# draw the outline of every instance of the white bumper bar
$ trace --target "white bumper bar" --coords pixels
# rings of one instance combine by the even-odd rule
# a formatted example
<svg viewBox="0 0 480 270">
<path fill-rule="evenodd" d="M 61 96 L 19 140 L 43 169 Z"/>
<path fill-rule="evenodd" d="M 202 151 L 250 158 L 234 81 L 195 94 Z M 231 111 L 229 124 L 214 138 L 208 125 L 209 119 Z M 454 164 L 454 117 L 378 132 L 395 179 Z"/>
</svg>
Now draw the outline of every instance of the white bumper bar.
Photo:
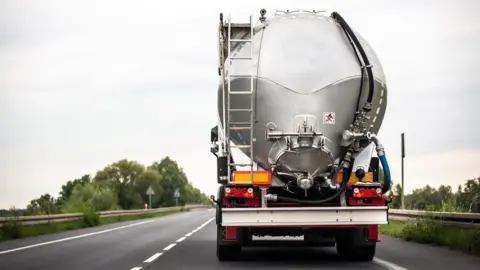
<svg viewBox="0 0 480 270">
<path fill-rule="evenodd" d="M 301 207 L 255 208 L 222 208 L 222 226 L 265 226 L 269 227 L 282 226 L 289 226 L 336 225 L 365 225 L 388 224 L 388 207 L 384 206 L 370 206 L 366 207 Z"/>
</svg>

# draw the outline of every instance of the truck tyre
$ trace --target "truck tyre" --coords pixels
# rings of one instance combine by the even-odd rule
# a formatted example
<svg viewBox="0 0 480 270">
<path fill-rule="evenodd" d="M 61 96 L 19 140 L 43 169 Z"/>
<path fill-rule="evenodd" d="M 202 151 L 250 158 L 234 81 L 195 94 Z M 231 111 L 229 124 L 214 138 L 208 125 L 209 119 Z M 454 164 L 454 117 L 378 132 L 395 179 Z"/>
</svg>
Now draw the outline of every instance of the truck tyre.
<svg viewBox="0 0 480 270">
<path fill-rule="evenodd" d="M 376 242 L 368 241 L 365 236 L 365 229 L 351 229 L 343 232 L 336 237 L 336 248 L 339 255 L 343 258 L 352 261 L 370 261 L 374 258 L 376 250 Z"/>
<path fill-rule="evenodd" d="M 243 228 L 242 231 L 241 235 L 242 239 L 242 245 L 246 246 L 251 245 L 253 240 L 253 236 L 248 229 L 249 228 Z"/>
<path fill-rule="evenodd" d="M 241 247 L 237 245 L 221 245 L 217 242 L 217 257 L 219 261 L 232 261 L 238 259 L 241 254 Z"/>
<path fill-rule="evenodd" d="M 340 256 L 345 259 L 351 261 L 372 261 L 375 255 L 376 249 L 376 243 L 372 243 L 369 245 L 356 245 L 343 242 L 337 242 L 337 251 Z"/>
<path fill-rule="evenodd" d="M 229 261 L 236 260 L 241 254 L 241 246 L 237 244 L 224 244 L 222 243 L 223 237 L 222 227 L 221 226 L 217 226 L 217 233 L 216 254 L 219 261 Z"/>
</svg>

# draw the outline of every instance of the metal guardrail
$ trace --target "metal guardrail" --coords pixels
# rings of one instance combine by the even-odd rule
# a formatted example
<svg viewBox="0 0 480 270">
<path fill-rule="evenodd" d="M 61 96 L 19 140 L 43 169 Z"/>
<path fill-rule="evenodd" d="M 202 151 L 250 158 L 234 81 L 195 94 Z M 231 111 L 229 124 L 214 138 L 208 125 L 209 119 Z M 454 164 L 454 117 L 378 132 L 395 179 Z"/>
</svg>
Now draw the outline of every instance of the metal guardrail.
<svg viewBox="0 0 480 270">
<path fill-rule="evenodd" d="M 393 209 L 389 209 L 389 218 L 392 220 L 414 220 L 423 219 L 430 220 L 441 223 L 451 226 L 467 228 L 480 228 L 480 213 L 469 213 L 447 212 L 436 212 L 413 210 Z"/>
<path fill-rule="evenodd" d="M 19 222 L 23 225 L 30 225 L 46 223 L 53 222 L 60 222 L 80 219 L 85 215 L 82 213 L 71 213 L 67 214 L 42 215 L 30 216 L 20 216 L 4 217 L 0 217 L 0 226 L 10 221 L 14 221 Z M 133 215 L 137 215 L 151 213 L 157 213 L 175 210 L 186 209 L 192 209 L 205 208 L 210 207 L 207 205 L 186 205 L 184 206 L 159 208 L 153 209 L 124 210 L 120 210 L 108 211 L 99 212 L 100 218 L 117 216 L 116 217 Z"/>
<path fill-rule="evenodd" d="M 408 220 L 427 219 L 446 224 L 445 225 L 468 228 L 480 228 L 480 213 L 466 213 L 444 212 L 434 212 L 411 210 L 389 209 L 389 219 L 394 220 Z M 43 223 L 69 221 L 79 219 L 83 217 L 83 213 L 74 213 L 70 214 L 62 214 L 48 215 L 28 216 L 6 217 L 0 217 L 0 226 L 6 222 L 14 220 L 24 225 L 40 224 Z M 106 217 L 136 215 L 148 213 L 156 213 L 174 210 L 179 210 L 183 207 L 166 207 L 166 208 L 131 210 L 120 210 L 100 212 L 100 218 Z M 211 205 L 185 205 L 184 208 L 189 209 L 207 208 Z"/>
</svg>

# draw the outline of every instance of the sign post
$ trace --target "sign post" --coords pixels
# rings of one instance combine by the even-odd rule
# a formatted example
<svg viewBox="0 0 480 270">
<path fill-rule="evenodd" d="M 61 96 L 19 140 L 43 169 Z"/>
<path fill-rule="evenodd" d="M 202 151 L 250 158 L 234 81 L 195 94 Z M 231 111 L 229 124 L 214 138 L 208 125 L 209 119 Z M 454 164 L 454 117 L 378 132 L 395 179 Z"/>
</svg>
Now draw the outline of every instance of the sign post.
<svg viewBox="0 0 480 270">
<path fill-rule="evenodd" d="M 176 206 L 178 206 L 178 199 L 180 196 L 180 194 L 178 188 L 177 188 L 174 193 L 175 200 L 176 202 Z"/>
<path fill-rule="evenodd" d="M 402 187 L 401 192 L 402 190 L 401 197 L 401 208 L 404 209 L 405 209 L 405 200 L 404 193 L 405 195 L 404 178 L 404 167 L 405 149 L 405 133 L 401 133 L 401 185 Z"/>
<path fill-rule="evenodd" d="M 151 196 L 155 194 L 155 193 L 151 186 L 150 185 L 146 193 L 146 195 L 150 196 L 149 197 L 149 209 L 151 209 Z"/>
</svg>

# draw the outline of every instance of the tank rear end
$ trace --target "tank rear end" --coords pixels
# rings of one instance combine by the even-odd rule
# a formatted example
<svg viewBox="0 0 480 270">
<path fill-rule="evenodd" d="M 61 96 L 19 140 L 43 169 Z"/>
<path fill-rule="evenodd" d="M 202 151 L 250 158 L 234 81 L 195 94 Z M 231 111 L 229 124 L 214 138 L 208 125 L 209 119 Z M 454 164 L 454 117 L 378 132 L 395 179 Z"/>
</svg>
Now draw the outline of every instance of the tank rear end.
<svg viewBox="0 0 480 270">
<path fill-rule="evenodd" d="M 332 164 L 342 156 L 341 140 L 343 131 L 349 128 L 361 106 L 365 103 L 368 92 L 368 80 L 362 72 L 361 64 L 340 26 L 331 18 L 321 14 L 304 12 L 281 15 L 266 21 L 256 28 L 252 43 L 239 44 L 233 51 L 231 57 L 249 57 L 253 43 L 253 68 L 248 61 L 234 61 L 228 73 L 243 75 L 231 79 L 231 92 L 244 91 L 250 87 L 250 72 L 254 73 L 254 135 L 255 141 L 253 145 L 254 161 L 264 170 L 274 169 L 273 186 L 282 186 L 286 183 L 307 188 L 323 183 L 325 178 L 330 173 Z M 379 131 L 385 112 L 387 101 L 387 89 L 382 68 L 375 54 L 369 45 L 357 34 L 358 38 L 368 56 L 373 67 L 375 94 L 372 103 L 372 109 L 366 116 L 370 118 L 366 123 L 375 134 Z M 236 144 L 250 144 L 249 130 L 239 130 L 230 132 L 230 139 Z M 249 96 L 231 95 L 230 105 L 232 109 L 249 107 Z M 223 88 L 221 84 L 218 89 L 218 107 L 220 127 L 224 126 L 223 113 Z M 250 115 L 246 112 L 232 114 L 228 121 L 248 123 Z M 244 149 L 243 153 L 250 157 L 250 149 Z M 275 134 L 291 134 L 294 136 L 275 136 Z M 314 134 L 316 136 L 302 136 L 298 134 Z M 233 153 L 233 159 L 240 158 L 238 154 Z M 266 139 L 266 132 L 270 132 L 272 136 Z M 245 32 L 243 38 L 250 34 Z"/>
</svg>

